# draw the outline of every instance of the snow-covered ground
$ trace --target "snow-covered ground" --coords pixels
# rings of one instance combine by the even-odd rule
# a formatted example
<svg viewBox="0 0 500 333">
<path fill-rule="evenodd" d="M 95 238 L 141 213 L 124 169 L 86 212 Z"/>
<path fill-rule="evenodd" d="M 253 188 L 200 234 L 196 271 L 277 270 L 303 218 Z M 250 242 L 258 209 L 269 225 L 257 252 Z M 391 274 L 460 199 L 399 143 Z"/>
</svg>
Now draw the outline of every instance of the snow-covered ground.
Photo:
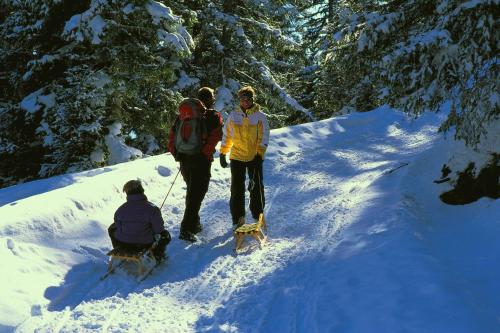
<svg viewBox="0 0 500 333">
<path fill-rule="evenodd" d="M 264 166 L 270 243 L 262 250 L 251 247 L 243 254 L 235 256 L 228 209 L 230 171 L 214 163 L 209 191 L 202 207 L 201 216 L 204 227 L 201 244 L 189 245 L 177 239 L 183 209 L 185 185 L 179 176 L 161 212 L 174 239 L 167 248 L 169 260 L 142 283 L 121 271 L 100 283 L 98 278 L 105 273 L 110 245 L 106 231 L 115 211 L 125 198 L 120 189 L 127 180 L 138 178 L 142 180 L 149 200 L 160 205 L 178 170 L 173 158 L 167 154 L 77 174 L 65 175 L 0 190 L 0 332 L 387 332 L 500 332 L 500 241 L 500 200 L 483 199 L 467 206 L 448 206 L 439 201 L 438 196 L 448 185 L 432 183 L 440 176 L 441 166 L 460 145 L 435 133 L 442 117 L 429 113 L 416 120 L 409 120 L 402 114 L 385 107 L 369 113 L 352 114 L 318 122 L 272 131 L 270 145 Z"/>
</svg>

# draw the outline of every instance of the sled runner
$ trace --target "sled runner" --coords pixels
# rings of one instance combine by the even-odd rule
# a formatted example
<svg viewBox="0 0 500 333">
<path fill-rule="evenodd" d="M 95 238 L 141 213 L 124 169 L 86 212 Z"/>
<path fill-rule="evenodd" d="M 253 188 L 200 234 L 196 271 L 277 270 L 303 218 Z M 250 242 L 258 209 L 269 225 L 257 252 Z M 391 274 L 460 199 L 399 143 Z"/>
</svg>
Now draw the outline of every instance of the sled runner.
<svg viewBox="0 0 500 333">
<path fill-rule="evenodd" d="M 116 248 L 108 252 L 107 254 L 110 258 L 108 268 L 108 275 L 113 272 L 113 271 L 116 266 L 113 266 L 113 259 L 119 259 L 123 261 L 132 261 L 136 263 L 138 268 L 138 275 L 140 276 L 147 272 L 143 261 L 147 255 L 149 257 L 155 262 L 155 266 L 157 263 L 153 253 L 153 247 L 150 247 L 137 251 L 126 249 Z"/>
<path fill-rule="evenodd" d="M 264 216 L 261 212 L 258 222 L 250 224 L 244 224 L 233 231 L 236 244 L 235 249 L 236 253 L 241 247 L 245 236 L 249 236 L 255 239 L 258 243 L 260 248 L 264 246 L 267 237 L 262 231 L 263 228 L 267 233 L 267 227 Z"/>
</svg>

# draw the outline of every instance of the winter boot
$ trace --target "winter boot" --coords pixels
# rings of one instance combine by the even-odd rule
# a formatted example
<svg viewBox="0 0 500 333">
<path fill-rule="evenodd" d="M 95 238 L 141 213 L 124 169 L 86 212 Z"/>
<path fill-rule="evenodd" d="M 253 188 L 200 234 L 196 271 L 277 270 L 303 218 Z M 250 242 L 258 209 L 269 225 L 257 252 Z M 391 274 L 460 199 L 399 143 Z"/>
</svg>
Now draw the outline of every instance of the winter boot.
<svg viewBox="0 0 500 333">
<path fill-rule="evenodd" d="M 181 231 L 179 235 L 179 239 L 187 241 L 193 243 L 197 241 L 198 240 L 195 235 L 195 234 L 188 231 Z"/>
<path fill-rule="evenodd" d="M 194 231 L 193 233 L 196 234 L 200 233 L 203 229 L 203 228 L 202 224 L 199 223 L 195 226 Z"/>
<path fill-rule="evenodd" d="M 233 223 L 233 231 L 234 231 L 240 227 L 245 224 L 245 217 L 243 216 L 239 218 L 236 223 Z"/>
</svg>

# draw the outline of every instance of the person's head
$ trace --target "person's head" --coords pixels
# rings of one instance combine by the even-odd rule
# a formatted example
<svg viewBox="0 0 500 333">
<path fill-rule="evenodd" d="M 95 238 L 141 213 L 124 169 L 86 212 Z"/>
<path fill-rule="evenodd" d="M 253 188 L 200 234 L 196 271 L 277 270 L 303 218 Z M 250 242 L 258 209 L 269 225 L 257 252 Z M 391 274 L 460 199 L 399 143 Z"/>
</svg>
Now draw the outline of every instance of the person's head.
<svg viewBox="0 0 500 333">
<path fill-rule="evenodd" d="M 239 99 L 240 107 L 244 110 L 248 109 L 253 106 L 255 99 L 255 93 L 254 89 L 250 86 L 245 86 L 238 91 L 238 97 Z"/>
<path fill-rule="evenodd" d="M 143 194 L 144 192 L 144 190 L 140 181 L 138 180 L 129 180 L 123 187 L 123 193 L 124 191 L 127 195 L 138 194 Z"/>
<path fill-rule="evenodd" d="M 207 109 L 212 109 L 215 102 L 214 90 L 208 87 L 203 87 L 198 90 L 197 95 L 199 100 L 204 104 Z"/>
</svg>

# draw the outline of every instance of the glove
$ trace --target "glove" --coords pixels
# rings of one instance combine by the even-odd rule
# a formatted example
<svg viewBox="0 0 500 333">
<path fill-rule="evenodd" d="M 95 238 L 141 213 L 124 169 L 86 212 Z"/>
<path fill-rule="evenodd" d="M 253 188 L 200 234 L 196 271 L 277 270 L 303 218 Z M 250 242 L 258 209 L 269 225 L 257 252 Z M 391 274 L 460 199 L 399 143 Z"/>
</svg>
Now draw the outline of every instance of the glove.
<svg viewBox="0 0 500 333">
<path fill-rule="evenodd" d="M 154 237 L 154 242 L 152 246 L 154 248 L 156 248 L 157 247 L 159 242 L 162 237 L 161 234 L 155 234 Z"/>
<path fill-rule="evenodd" d="M 226 156 L 224 154 L 220 154 L 220 164 L 222 168 L 227 168 L 228 164 L 226 160 Z"/>
<path fill-rule="evenodd" d="M 252 162 L 256 164 L 258 164 L 262 162 L 262 156 L 261 158 L 260 154 L 256 154 Z"/>
</svg>

